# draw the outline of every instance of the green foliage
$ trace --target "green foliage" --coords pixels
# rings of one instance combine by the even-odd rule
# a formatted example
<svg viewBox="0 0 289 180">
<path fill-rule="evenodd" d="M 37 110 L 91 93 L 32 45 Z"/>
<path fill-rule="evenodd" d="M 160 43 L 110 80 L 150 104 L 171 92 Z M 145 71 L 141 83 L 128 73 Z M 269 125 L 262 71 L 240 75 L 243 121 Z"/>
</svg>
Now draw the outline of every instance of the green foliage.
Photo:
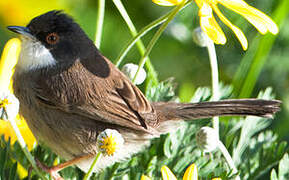
<svg viewBox="0 0 289 180">
<path fill-rule="evenodd" d="M 278 169 L 278 176 L 275 169 L 272 169 L 271 174 L 271 180 L 287 180 L 289 177 L 289 167 L 288 169 L 289 163 L 289 157 L 287 152 L 280 161 L 278 167 L 279 171 Z"/>
<path fill-rule="evenodd" d="M 18 178 L 17 171 L 16 173 L 17 166 L 17 162 L 13 161 L 10 157 L 11 149 L 9 148 L 11 148 L 10 144 L 10 140 L 7 141 L 9 142 L 5 142 L 4 137 L 1 137 L 0 154 L 0 180 L 2 179 L 4 180 L 6 179 L 13 180 Z"/>
<path fill-rule="evenodd" d="M 173 78 L 171 78 L 163 82 L 158 83 L 160 84 L 155 85 L 150 81 L 149 81 L 146 93 L 146 96 L 150 101 L 154 102 L 161 101 L 169 101 L 173 99 L 175 95 L 174 91 L 175 89 L 175 85 L 173 82 Z"/>
<path fill-rule="evenodd" d="M 177 177 L 181 178 L 185 170 L 191 163 L 195 163 L 198 167 L 199 176 L 205 179 L 210 179 L 213 177 L 220 177 L 223 179 L 231 179 L 234 177 L 227 165 L 220 151 L 216 150 L 209 154 L 205 154 L 196 146 L 195 134 L 201 126 L 210 126 L 210 120 L 198 120 L 196 121 L 183 123 L 180 129 L 167 135 L 163 135 L 159 138 L 152 140 L 151 146 L 142 152 L 134 156 L 129 160 L 121 163 L 117 163 L 98 174 L 93 174 L 92 179 L 140 179 L 141 175 L 145 174 L 155 179 L 161 179 L 160 169 L 163 165 L 167 165 L 174 173 Z M 271 170 L 271 179 L 286 179 L 288 176 L 288 149 L 287 143 L 278 141 L 277 135 L 270 130 L 264 130 L 271 124 L 271 120 L 262 118 L 250 117 L 244 118 L 231 118 L 227 121 L 228 118 L 221 119 L 221 138 L 224 143 L 230 150 L 242 180 L 243 179 L 261 179 L 267 176 Z M 2 179 L 18 179 L 16 161 L 28 170 L 30 166 L 27 161 L 18 144 L 11 146 L 2 139 L 2 144 L 0 151 L 0 169 Z M 147 97 L 151 100 L 158 101 L 178 100 L 173 91 L 175 86 L 173 80 L 168 80 L 155 85 L 150 86 L 146 92 Z M 37 146 L 32 153 L 34 157 L 49 166 L 53 165 L 53 163 L 59 161 L 58 157 L 47 148 L 43 146 Z M 60 172 L 64 179 L 82 179 L 84 175 L 77 167 L 70 167 Z M 195 102 L 207 100 L 211 98 L 210 89 L 206 88 L 198 88 L 190 102 Z M 227 97 L 231 95 L 232 91 L 232 87 L 220 85 L 221 89 L 222 97 Z M 271 89 L 269 88 L 259 94 L 258 98 L 268 99 L 272 99 Z M 32 179 L 37 179 L 37 176 L 32 172 Z M 275 169 L 279 163 L 277 175 Z"/>
</svg>

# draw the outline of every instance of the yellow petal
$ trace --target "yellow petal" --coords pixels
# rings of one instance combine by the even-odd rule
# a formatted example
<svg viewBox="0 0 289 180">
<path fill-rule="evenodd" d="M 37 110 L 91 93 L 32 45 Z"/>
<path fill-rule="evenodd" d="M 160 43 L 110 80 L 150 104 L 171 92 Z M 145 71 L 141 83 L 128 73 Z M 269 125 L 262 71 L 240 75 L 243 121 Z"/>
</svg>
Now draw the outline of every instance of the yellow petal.
<svg viewBox="0 0 289 180">
<path fill-rule="evenodd" d="M 19 39 L 15 38 L 11 39 L 6 43 L 6 44 L 3 50 L 3 51 L 0 62 L 0 89 L 3 91 L 8 90 L 13 73 L 13 69 L 16 64 L 18 60 L 18 57 L 20 53 L 21 46 L 21 42 Z"/>
<path fill-rule="evenodd" d="M 200 21 L 200 25 L 202 29 L 215 44 L 225 44 L 226 42 L 226 38 L 222 30 L 216 21 L 213 15 L 212 10 L 212 9 L 207 3 L 203 3 L 202 8 L 201 6 L 199 11 Z"/>
<path fill-rule="evenodd" d="M 141 180 L 151 180 L 151 178 L 145 175 L 142 175 L 141 178 Z"/>
<path fill-rule="evenodd" d="M 10 137 L 11 144 L 13 144 L 16 140 L 17 139 L 15 134 L 13 134 L 13 130 L 9 122 L 7 121 L 0 120 L 0 135 L 4 135 L 5 140 L 7 141 L 9 138 Z"/>
<path fill-rule="evenodd" d="M 163 166 L 161 169 L 162 177 L 163 180 L 177 180 L 177 178 L 175 176 L 167 166 Z"/>
<path fill-rule="evenodd" d="M 26 143 L 29 150 L 32 150 L 33 148 L 36 144 L 36 140 L 29 128 L 25 120 L 23 119 L 18 115 L 15 120 L 18 127 Z M 17 139 L 16 135 L 11 125 L 8 121 L 2 121 L 1 119 L 0 124 L 0 135 L 4 135 L 5 140 L 8 140 L 10 137 L 11 143 L 12 144 L 14 144 Z"/>
<path fill-rule="evenodd" d="M 69 1 L 50 0 L 48 1 L 31 0 L 27 1 L 19 0 L 8 1 L 4 0 L 0 0 L 0 15 L 1 23 L 3 26 L 12 25 L 19 25 L 23 26 L 27 24 L 32 18 L 53 9 L 59 9 L 63 10 L 68 13 L 69 13 L 70 4 Z M 9 16 L 6 15 L 9 14 Z"/>
<path fill-rule="evenodd" d="M 152 0 L 152 2 L 154 2 L 156 4 L 163 6 L 173 6 L 178 5 L 183 1 L 181 0 Z"/>
<path fill-rule="evenodd" d="M 252 21 L 256 20 L 254 21 L 259 21 L 259 22 L 264 24 L 267 28 L 268 31 L 273 34 L 276 35 L 279 31 L 278 27 L 274 21 L 268 16 L 262 12 L 255 8 L 250 6 L 248 6 L 248 11 L 252 13 L 251 16 L 248 16 L 248 21 L 252 22 Z"/>
<path fill-rule="evenodd" d="M 223 180 L 220 178 L 214 178 L 211 180 Z"/>
<path fill-rule="evenodd" d="M 29 150 L 32 150 L 36 145 L 36 140 L 33 134 L 27 124 L 25 120 L 18 115 L 16 118 L 17 125 L 20 131 L 27 146 Z M 15 134 L 14 131 L 13 129 L 13 134 Z"/>
<path fill-rule="evenodd" d="M 246 50 L 248 46 L 248 42 L 246 37 L 242 31 L 237 27 L 230 22 L 221 12 L 217 6 L 216 4 L 214 5 L 212 5 L 212 7 L 214 11 L 218 16 L 223 23 L 227 25 L 231 30 L 232 28 L 232 30 L 237 37 L 241 44 L 243 49 Z"/>
<path fill-rule="evenodd" d="M 201 8 L 202 7 L 204 3 L 207 3 L 203 0 L 195 0 L 196 3 L 199 8 Z"/>
<path fill-rule="evenodd" d="M 245 18 L 262 34 L 264 34 L 268 32 L 268 31 L 272 33 L 273 34 L 277 34 L 279 30 L 278 31 L 278 27 L 272 19 L 268 16 L 259 10 L 249 5 L 245 2 L 242 0 L 218 0 L 219 3 L 237 13 L 241 15 Z"/>
<path fill-rule="evenodd" d="M 28 172 L 20 163 L 17 163 L 17 172 L 19 176 L 20 179 L 24 179 L 26 176 L 27 178 Z"/>
<path fill-rule="evenodd" d="M 198 180 L 198 175 L 197 166 L 195 164 L 191 164 L 187 169 L 185 172 L 184 177 L 183 175 L 183 180 Z"/>
</svg>

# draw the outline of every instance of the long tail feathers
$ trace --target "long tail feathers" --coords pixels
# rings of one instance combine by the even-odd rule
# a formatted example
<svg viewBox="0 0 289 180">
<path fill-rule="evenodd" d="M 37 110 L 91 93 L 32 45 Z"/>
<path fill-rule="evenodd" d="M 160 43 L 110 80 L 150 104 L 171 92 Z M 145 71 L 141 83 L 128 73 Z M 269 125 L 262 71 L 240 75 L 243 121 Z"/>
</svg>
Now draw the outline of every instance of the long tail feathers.
<svg viewBox="0 0 289 180">
<path fill-rule="evenodd" d="M 270 118 L 278 111 L 280 110 L 281 101 L 275 100 L 248 99 L 242 99 L 236 100 L 232 99 L 230 100 L 226 100 L 211 102 L 205 102 L 184 104 L 180 103 L 155 103 L 154 105 L 158 111 L 161 111 L 166 120 L 182 119 L 185 120 L 193 119 L 208 118 L 216 116 L 242 116 L 249 115 Z"/>
</svg>

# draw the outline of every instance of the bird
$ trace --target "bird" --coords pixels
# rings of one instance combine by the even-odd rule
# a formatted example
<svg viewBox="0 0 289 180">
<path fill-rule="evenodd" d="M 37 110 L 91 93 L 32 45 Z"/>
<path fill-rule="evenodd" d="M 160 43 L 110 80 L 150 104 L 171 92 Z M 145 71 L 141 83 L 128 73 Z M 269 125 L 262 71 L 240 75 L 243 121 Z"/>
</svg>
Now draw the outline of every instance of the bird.
<svg viewBox="0 0 289 180">
<path fill-rule="evenodd" d="M 222 116 L 241 116 L 250 115 L 271 118 L 280 108 L 281 101 L 277 100 L 247 99 L 232 99 L 208 102 L 190 103 L 164 102 L 150 102 L 136 85 L 132 83 L 110 60 L 103 56 L 79 25 L 68 15 L 64 11 L 53 10 L 33 18 L 26 27 L 18 26 L 7 26 L 9 30 L 20 34 L 22 43 L 19 59 L 13 77 L 13 87 L 15 96 L 19 99 L 20 105 L 19 114 L 25 118 L 29 127 L 39 143 L 47 146 L 54 152 L 67 161 L 62 165 L 46 168 L 42 165 L 43 169 L 51 174 L 55 179 L 59 178 L 57 172 L 68 166 L 75 165 L 87 173 L 93 159 L 99 151 L 96 144 L 98 134 L 106 129 L 115 129 L 123 136 L 125 148 L 116 156 L 102 156 L 96 165 L 95 173 L 115 163 L 128 159 L 133 155 L 141 151 L 150 144 L 150 140 L 177 129 L 182 121 Z"/>
</svg>

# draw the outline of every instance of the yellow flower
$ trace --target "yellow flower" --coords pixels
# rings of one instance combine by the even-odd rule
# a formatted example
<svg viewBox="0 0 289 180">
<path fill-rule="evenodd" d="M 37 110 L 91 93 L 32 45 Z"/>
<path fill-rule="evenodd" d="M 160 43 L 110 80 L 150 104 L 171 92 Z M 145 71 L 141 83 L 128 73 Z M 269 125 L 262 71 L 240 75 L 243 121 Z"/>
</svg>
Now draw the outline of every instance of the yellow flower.
<svg viewBox="0 0 289 180">
<path fill-rule="evenodd" d="M 197 180 L 198 178 L 198 173 L 197 166 L 195 164 L 191 164 L 187 169 L 185 172 L 184 177 L 183 175 L 183 180 Z"/>
<path fill-rule="evenodd" d="M 167 166 L 163 166 L 161 169 L 162 179 L 165 180 L 177 180 L 177 178 L 175 176 Z"/>
<path fill-rule="evenodd" d="M 5 120 L 13 119 L 17 116 L 19 109 L 19 102 L 17 98 L 12 94 L 9 92 L 7 91 L 9 90 L 3 91 L 1 88 L 0 90 L 0 119 Z"/>
<path fill-rule="evenodd" d="M 10 40 L 6 43 L 6 44 L 3 51 L 0 62 L 0 87 L 1 91 L 13 93 L 12 85 L 12 81 L 13 69 L 17 62 L 20 51 L 21 40 L 14 38 Z M 36 142 L 36 140 L 33 135 L 29 128 L 24 119 L 17 115 L 15 119 L 17 125 L 26 143 L 29 150 L 31 150 L 34 146 Z M 11 139 L 11 144 L 14 144 L 17 138 L 12 127 L 9 122 L 0 119 L 0 135 L 4 135 L 4 136 L 6 140 Z"/>
<path fill-rule="evenodd" d="M 4 26 L 16 24 L 19 25 L 25 25 L 34 17 L 53 9 L 61 9 L 67 11 L 65 12 L 69 12 L 68 3 L 71 1 L 48 0 L 50 1 L 29 0 L 1 0 L 0 3 L 0 19 L 4 22 L 2 22 Z"/>
<path fill-rule="evenodd" d="M 29 128 L 25 120 L 18 115 L 15 120 L 18 127 L 26 143 L 29 150 L 33 149 L 33 148 L 36 144 L 36 140 Z M 17 139 L 16 135 L 10 123 L 7 121 L 0 120 L 0 134 L 5 136 L 5 140 L 8 140 L 10 137 L 11 143 L 12 144 L 14 144 Z"/>
<path fill-rule="evenodd" d="M 6 116 L 4 117 L 3 118 L 8 118 L 7 111 L 7 106 L 8 106 L 12 103 L 10 102 L 9 102 L 7 98 L 2 99 L 4 100 L 0 100 L 0 109 L 3 109 L 3 113 L 2 113 L 1 114 L 0 118 L 1 117 L 2 119 L 2 115 L 2 114 L 4 115 L 3 116 Z"/>
<path fill-rule="evenodd" d="M 115 140 L 115 137 L 112 137 L 111 135 L 107 137 L 102 140 L 103 145 L 100 146 L 100 148 L 105 150 L 106 154 L 111 155 L 116 151 L 116 146 L 117 144 Z"/>
<path fill-rule="evenodd" d="M 7 100 L 9 99 L 3 99 L 5 100 L 1 100 L 0 103 L 0 108 L 5 108 L 7 105 L 12 104 Z"/>
<path fill-rule="evenodd" d="M 111 156 L 115 154 L 120 148 L 121 150 L 122 145 L 124 144 L 124 140 L 119 132 L 115 130 L 110 129 L 106 129 L 106 130 L 100 133 L 97 138 L 98 146 L 100 150 L 104 155 L 108 155 Z"/>
<path fill-rule="evenodd" d="M 214 11 L 222 22 L 230 28 L 234 32 L 241 44 L 244 50 L 246 50 L 248 46 L 247 39 L 241 30 L 233 24 L 223 15 L 218 6 L 220 4 L 229 9 L 239 14 L 249 21 L 258 31 L 262 34 L 269 32 L 275 35 L 278 33 L 278 28 L 272 19 L 257 9 L 249 5 L 243 0 L 194 0 L 199 8 L 200 24 L 202 29 L 210 38 L 212 40 L 217 44 L 226 44 L 226 38 L 224 33 L 218 24 L 213 14 Z M 177 5 L 181 2 L 170 0 L 154 0 L 152 1 L 160 5 Z"/>
<path fill-rule="evenodd" d="M 151 178 L 145 175 L 142 175 L 141 178 L 141 180 L 151 180 Z"/>
<path fill-rule="evenodd" d="M 195 164 L 191 164 L 186 170 L 184 176 L 183 175 L 183 180 L 198 180 L 198 173 L 197 166 Z M 163 166 L 161 169 L 162 177 L 163 180 L 177 180 L 177 178 L 175 176 L 167 166 Z M 211 180 L 221 180 L 221 178 L 214 178 Z"/>
</svg>

